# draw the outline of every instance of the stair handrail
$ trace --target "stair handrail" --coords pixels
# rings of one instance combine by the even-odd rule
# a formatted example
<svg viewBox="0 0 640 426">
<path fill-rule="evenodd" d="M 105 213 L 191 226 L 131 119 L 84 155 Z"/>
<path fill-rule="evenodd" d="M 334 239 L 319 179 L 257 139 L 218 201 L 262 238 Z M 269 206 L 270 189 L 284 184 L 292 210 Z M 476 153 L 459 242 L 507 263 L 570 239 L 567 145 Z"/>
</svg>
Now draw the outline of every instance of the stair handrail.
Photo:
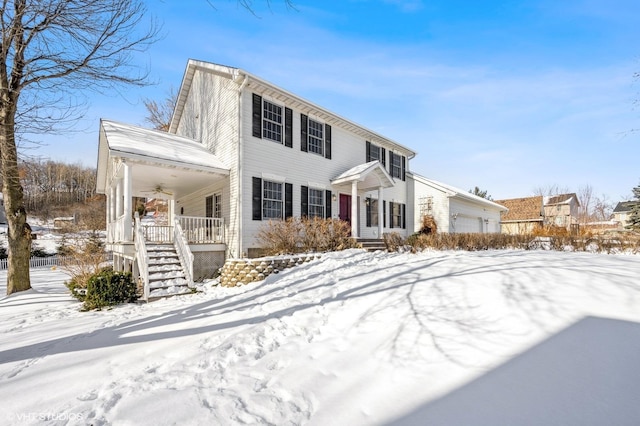
<svg viewBox="0 0 640 426">
<path fill-rule="evenodd" d="M 194 256 L 189 247 L 188 242 L 181 227 L 179 218 L 175 217 L 174 220 L 174 245 L 185 275 L 185 279 L 187 280 L 187 284 L 191 289 L 194 285 L 193 278 L 193 270 Z"/>
<path fill-rule="evenodd" d="M 138 212 L 135 212 L 134 219 L 135 219 L 134 230 L 135 252 L 138 269 L 138 279 L 142 281 L 143 289 L 143 300 L 148 301 L 150 289 L 149 288 L 149 274 L 148 269 L 149 259 L 143 230 Z"/>
</svg>

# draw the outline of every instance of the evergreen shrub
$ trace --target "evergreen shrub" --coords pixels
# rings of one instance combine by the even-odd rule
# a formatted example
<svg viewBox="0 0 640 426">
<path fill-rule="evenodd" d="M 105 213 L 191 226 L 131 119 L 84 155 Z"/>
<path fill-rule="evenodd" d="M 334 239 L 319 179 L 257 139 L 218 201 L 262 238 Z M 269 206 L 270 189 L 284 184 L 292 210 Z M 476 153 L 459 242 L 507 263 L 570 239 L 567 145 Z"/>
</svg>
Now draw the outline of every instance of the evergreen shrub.
<svg viewBox="0 0 640 426">
<path fill-rule="evenodd" d="M 129 272 L 118 272 L 114 271 L 110 268 L 105 268 L 90 277 L 87 282 L 86 289 L 81 285 L 73 280 L 65 284 L 71 291 L 73 296 L 79 300 L 84 302 L 82 310 L 87 310 L 100 309 L 107 306 L 111 306 L 123 303 L 134 302 L 137 298 L 137 287 Z"/>
</svg>

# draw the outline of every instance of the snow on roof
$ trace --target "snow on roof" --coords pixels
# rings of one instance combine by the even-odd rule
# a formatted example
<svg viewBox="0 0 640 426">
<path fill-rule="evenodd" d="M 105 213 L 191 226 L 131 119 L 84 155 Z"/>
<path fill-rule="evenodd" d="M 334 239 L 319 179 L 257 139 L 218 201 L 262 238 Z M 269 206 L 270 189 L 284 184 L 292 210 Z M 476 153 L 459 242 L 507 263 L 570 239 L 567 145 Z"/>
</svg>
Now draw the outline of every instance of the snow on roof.
<svg viewBox="0 0 640 426">
<path fill-rule="evenodd" d="M 136 156 L 148 157 L 162 162 L 181 163 L 186 167 L 198 166 L 207 168 L 229 170 L 226 165 L 200 143 L 191 139 L 161 131 L 148 129 L 107 120 L 101 120 L 101 125 L 110 151 L 120 153 L 123 157 Z"/>
</svg>

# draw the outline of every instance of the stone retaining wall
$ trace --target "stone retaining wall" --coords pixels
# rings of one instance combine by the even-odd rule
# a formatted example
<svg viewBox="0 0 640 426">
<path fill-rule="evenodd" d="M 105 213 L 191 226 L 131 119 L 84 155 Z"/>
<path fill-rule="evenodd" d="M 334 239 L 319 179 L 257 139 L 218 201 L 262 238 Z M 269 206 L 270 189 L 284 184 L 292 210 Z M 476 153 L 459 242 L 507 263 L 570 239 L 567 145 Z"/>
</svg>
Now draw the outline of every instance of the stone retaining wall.
<svg viewBox="0 0 640 426">
<path fill-rule="evenodd" d="M 249 259 L 227 259 L 221 271 L 220 281 L 220 285 L 228 287 L 251 283 L 251 282 L 263 280 L 268 276 L 279 271 L 299 265 L 321 257 L 320 254 L 304 254 L 300 255 L 295 255 L 272 257 Z"/>
</svg>

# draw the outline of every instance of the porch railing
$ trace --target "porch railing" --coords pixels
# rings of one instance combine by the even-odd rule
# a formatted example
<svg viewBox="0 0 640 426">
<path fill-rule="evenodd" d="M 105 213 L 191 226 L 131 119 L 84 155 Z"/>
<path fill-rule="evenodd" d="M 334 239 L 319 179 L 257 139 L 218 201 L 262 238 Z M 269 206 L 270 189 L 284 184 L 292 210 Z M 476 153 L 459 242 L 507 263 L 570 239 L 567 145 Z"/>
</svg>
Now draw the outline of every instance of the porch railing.
<svg viewBox="0 0 640 426">
<path fill-rule="evenodd" d="M 176 218 L 174 227 L 174 246 L 183 268 L 189 287 L 193 287 L 193 270 L 194 256 L 189 247 L 188 242 L 180 225 L 180 221 Z"/>
<path fill-rule="evenodd" d="M 118 242 L 127 241 L 131 241 L 130 237 L 125 239 L 125 217 L 126 216 L 122 215 L 112 222 L 108 224 L 107 228 L 108 228 L 107 242 L 111 243 Z"/>
<path fill-rule="evenodd" d="M 224 220 L 220 218 L 184 216 L 178 216 L 177 219 L 183 231 L 185 237 L 189 243 L 220 243 L 224 242 Z"/>
<path fill-rule="evenodd" d="M 150 289 L 149 288 L 149 281 L 148 266 L 149 260 L 146 245 L 145 238 L 138 213 L 136 211 L 135 216 L 134 232 L 135 238 L 135 247 L 136 259 L 138 268 L 139 278 L 142 282 L 143 290 L 143 300 L 148 301 Z"/>
<path fill-rule="evenodd" d="M 146 240 L 147 241 L 157 243 L 173 243 L 174 239 L 174 230 L 172 226 L 166 225 L 142 225 L 142 231 Z"/>
</svg>

